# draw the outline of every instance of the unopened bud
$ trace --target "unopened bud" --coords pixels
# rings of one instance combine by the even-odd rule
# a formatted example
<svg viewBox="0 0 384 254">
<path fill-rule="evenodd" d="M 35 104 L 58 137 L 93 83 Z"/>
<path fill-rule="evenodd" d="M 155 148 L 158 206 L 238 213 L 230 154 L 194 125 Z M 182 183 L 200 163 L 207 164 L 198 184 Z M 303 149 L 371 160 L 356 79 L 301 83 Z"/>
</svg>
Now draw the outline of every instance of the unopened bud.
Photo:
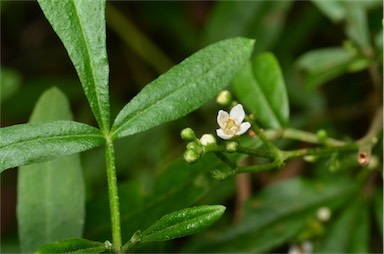
<svg viewBox="0 0 384 254">
<path fill-rule="evenodd" d="M 323 129 L 319 129 L 321 130 L 318 130 L 316 134 L 318 138 L 321 142 L 325 142 L 328 137 L 328 136 L 327 132 Z"/>
<path fill-rule="evenodd" d="M 312 163 L 317 161 L 318 160 L 318 156 L 312 155 L 308 155 L 303 157 L 304 161 Z"/>
<path fill-rule="evenodd" d="M 193 150 L 198 151 L 200 149 L 200 145 L 198 144 L 194 141 L 190 142 L 189 142 L 186 147 L 188 151 L 189 150 Z"/>
<path fill-rule="evenodd" d="M 193 150 L 186 150 L 183 155 L 184 158 L 187 163 L 191 164 L 197 161 L 199 157 L 199 155 L 197 151 Z"/>
<path fill-rule="evenodd" d="M 226 90 L 224 90 L 219 93 L 220 94 L 216 97 L 216 101 L 219 105 L 223 106 L 227 106 L 230 105 L 230 104 L 232 100 L 232 96 L 230 92 Z"/>
<path fill-rule="evenodd" d="M 234 141 L 228 141 L 230 142 L 226 142 L 225 147 L 226 151 L 231 153 L 236 152 L 238 147 L 238 143 Z"/>
<path fill-rule="evenodd" d="M 320 221 L 325 222 L 329 220 L 331 216 L 331 212 L 329 208 L 325 207 L 322 207 L 317 210 L 317 217 Z"/>
<path fill-rule="evenodd" d="M 208 146 L 216 144 L 216 140 L 214 136 L 210 134 L 204 134 L 200 139 L 200 143 L 204 146 Z"/>
<path fill-rule="evenodd" d="M 186 141 L 193 141 L 196 137 L 194 131 L 190 128 L 189 127 L 184 129 L 183 129 L 180 134 L 182 139 Z"/>
</svg>

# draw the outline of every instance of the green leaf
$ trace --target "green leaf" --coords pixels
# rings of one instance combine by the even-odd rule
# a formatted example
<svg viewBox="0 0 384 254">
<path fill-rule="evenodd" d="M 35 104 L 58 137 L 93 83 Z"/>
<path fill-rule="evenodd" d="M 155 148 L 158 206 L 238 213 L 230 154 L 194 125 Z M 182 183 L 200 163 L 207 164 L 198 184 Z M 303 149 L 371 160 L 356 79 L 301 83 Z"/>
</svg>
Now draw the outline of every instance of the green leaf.
<svg viewBox="0 0 384 254">
<path fill-rule="evenodd" d="M 342 2 L 337 0 L 330 1 L 318 0 L 312 0 L 313 3 L 319 8 L 321 12 L 334 22 L 338 22 L 344 19 L 345 17 L 345 12 L 346 12 Z"/>
<path fill-rule="evenodd" d="M 357 3 L 357 4 L 353 1 L 349 1 L 345 3 L 346 15 L 346 33 L 349 38 L 357 44 L 360 48 L 364 50 L 370 47 L 370 36 L 368 24 L 367 14 L 365 9 Z"/>
<path fill-rule="evenodd" d="M 265 127 L 276 128 L 287 126 L 289 118 L 289 103 L 284 80 L 278 61 L 272 53 L 263 53 L 253 60 L 252 63 L 248 63 L 236 76 L 233 80 L 232 87 L 239 100 L 249 112 L 255 115 L 256 119 L 262 123 Z"/>
<path fill-rule="evenodd" d="M 39 122 L 16 125 L 0 129 L 0 171 L 13 167 L 52 160 L 59 157 L 87 150 L 104 144 L 104 137 L 100 130 L 85 124 L 72 121 L 62 120 L 56 120 L 58 121 Z"/>
<path fill-rule="evenodd" d="M 333 222 L 327 230 L 323 238 L 316 242 L 315 241 L 314 250 L 317 253 L 369 253 L 369 214 L 367 202 L 363 201 L 362 197 L 358 197 L 355 201 L 344 207 L 341 213 L 335 218 L 333 218 Z"/>
<path fill-rule="evenodd" d="M 121 110 L 114 123 L 112 130 L 112 137 L 119 138 L 137 133 L 166 122 L 182 117 L 196 109 L 215 95 L 226 86 L 233 76 L 243 65 L 250 56 L 254 45 L 254 40 L 243 38 L 232 38 L 213 44 L 189 57 L 177 65 L 148 85 Z"/>
<path fill-rule="evenodd" d="M 329 81 L 339 76 L 348 71 L 351 72 L 356 72 L 366 68 L 369 64 L 368 60 L 364 58 L 356 56 L 351 52 L 344 48 L 340 47 L 336 47 L 334 48 L 327 48 L 310 51 L 301 56 L 297 61 L 296 64 L 299 69 L 304 71 L 304 82 L 307 87 L 312 88 L 316 87 Z"/>
<path fill-rule="evenodd" d="M 45 15 L 67 50 L 76 70 L 95 117 L 101 129 L 105 131 L 109 129 L 110 114 L 109 109 L 109 103 L 108 80 L 109 70 L 106 47 L 105 14 L 105 0 L 82 1 L 70 0 L 61 1 L 43 0 L 38 0 L 39 4 Z"/>
<path fill-rule="evenodd" d="M 69 156 L 44 163 L 20 167 L 18 172 L 18 197 L 17 212 L 19 235 L 22 252 L 31 252 L 41 245 L 52 241 L 59 240 L 71 237 L 80 237 L 82 234 L 85 215 L 85 190 L 79 154 Z M 31 117 L 30 122 L 45 120 L 65 119 L 69 120 L 73 119 L 68 100 L 62 92 L 56 88 L 51 88 L 42 95 L 36 105 Z"/>
<path fill-rule="evenodd" d="M 353 195 L 357 189 L 355 183 L 347 180 L 339 179 L 330 182 L 316 181 L 310 181 L 302 179 L 293 179 L 281 182 L 270 186 L 251 199 L 246 203 L 244 215 L 241 221 L 235 225 L 230 225 L 225 229 L 222 228 L 214 232 L 208 232 L 196 238 L 187 245 L 190 247 L 182 251 L 189 252 L 223 252 L 264 253 L 270 251 L 286 242 L 293 240 L 295 236 L 300 232 L 307 223 L 315 218 L 317 209 L 323 206 L 329 207 L 332 210 L 343 205 L 345 201 Z"/>
<path fill-rule="evenodd" d="M 68 239 L 51 243 L 44 245 L 37 249 L 36 253 L 100 253 L 106 250 L 105 245 L 104 243 L 86 240 L 87 239 L 74 238 L 72 239 Z"/>
<path fill-rule="evenodd" d="M 226 208 L 220 205 L 202 205 L 204 206 L 199 206 L 185 209 L 168 214 L 159 219 L 158 221 L 146 230 L 141 234 L 141 242 L 158 241 L 163 241 L 183 237 L 188 235 L 193 234 L 204 229 L 208 227 L 218 220 L 223 214 Z"/>
</svg>

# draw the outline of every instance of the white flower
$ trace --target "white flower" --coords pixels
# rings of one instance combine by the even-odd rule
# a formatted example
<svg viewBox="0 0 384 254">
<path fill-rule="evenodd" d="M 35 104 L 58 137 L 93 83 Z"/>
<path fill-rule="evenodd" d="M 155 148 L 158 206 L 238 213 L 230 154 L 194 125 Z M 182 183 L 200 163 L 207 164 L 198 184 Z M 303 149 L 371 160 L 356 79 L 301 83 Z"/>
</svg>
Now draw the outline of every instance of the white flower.
<svg viewBox="0 0 384 254">
<path fill-rule="evenodd" d="M 231 138 L 235 136 L 239 136 L 245 133 L 251 126 L 252 125 L 248 122 L 243 122 L 245 115 L 245 113 L 242 105 L 240 103 L 231 109 L 231 110 L 229 114 L 225 111 L 221 110 L 218 112 L 217 120 L 219 127 L 221 128 L 216 130 L 217 135 L 221 138 L 226 140 Z"/>
</svg>

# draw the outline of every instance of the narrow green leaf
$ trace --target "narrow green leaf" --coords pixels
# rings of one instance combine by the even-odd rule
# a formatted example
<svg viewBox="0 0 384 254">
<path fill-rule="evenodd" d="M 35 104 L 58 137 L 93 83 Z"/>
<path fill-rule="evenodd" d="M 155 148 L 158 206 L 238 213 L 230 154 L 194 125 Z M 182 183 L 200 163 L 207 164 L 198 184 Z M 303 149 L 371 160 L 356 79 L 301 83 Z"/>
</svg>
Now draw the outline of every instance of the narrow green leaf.
<svg viewBox="0 0 384 254">
<path fill-rule="evenodd" d="M 110 114 L 109 109 L 109 103 L 108 80 L 109 70 L 106 47 L 105 14 L 105 0 L 87 0 L 83 1 L 69 0 L 59 1 L 61 0 L 38 0 L 39 4 L 45 15 L 67 50 L 76 70 L 95 117 L 101 129 L 105 131 L 109 129 Z"/>
<path fill-rule="evenodd" d="M 168 214 L 159 219 L 158 221 L 146 230 L 141 234 L 141 242 L 158 241 L 163 241 L 183 237 L 188 235 L 193 234 L 204 229 L 208 227 L 218 220 L 223 214 L 226 208 L 220 205 L 213 205 L 211 206 L 205 205 L 185 209 Z"/>
<path fill-rule="evenodd" d="M 263 53 L 253 60 L 252 63 L 248 63 L 236 76 L 233 80 L 232 87 L 239 100 L 246 108 L 249 112 L 254 114 L 257 120 L 261 122 L 265 127 L 276 128 L 287 126 L 289 118 L 289 104 L 284 79 L 278 62 L 272 53 Z"/>
<path fill-rule="evenodd" d="M 68 239 L 51 243 L 44 245 L 37 249 L 36 253 L 100 253 L 106 250 L 105 245 L 105 244 L 100 242 L 90 241 L 85 239 L 75 238 L 71 238 L 73 239 Z"/>
<path fill-rule="evenodd" d="M 304 82 L 307 87 L 312 88 L 316 87 L 329 81 L 339 76 L 348 71 L 351 72 L 356 72 L 366 68 L 369 64 L 368 60 L 361 57 L 355 55 L 349 51 L 345 48 L 339 47 L 335 47 L 333 48 L 326 48 L 310 51 L 304 54 L 297 60 L 296 64 L 298 68 L 304 72 Z"/>
<path fill-rule="evenodd" d="M 119 138 L 137 133 L 158 125 L 181 117 L 196 109 L 216 94 L 227 85 L 233 76 L 243 65 L 250 56 L 254 45 L 254 40 L 243 38 L 232 38 L 213 44 L 189 57 L 177 65 L 148 85 L 121 110 L 116 119 L 113 126 L 112 131 L 114 138 Z"/>
<path fill-rule="evenodd" d="M 22 252 L 31 252 L 41 245 L 52 241 L 59 240 L 71 237 L 81 237 L 83 228 L 85 213 L 85 190 L 79 154 L 69 156 L 44 163 L 20 167 L 18 177 L 18 197 L 17 212 L 19 235 Z M 69 102 L 63 93 L 56 88 L 51 88 L 42 95 L 36 105 L 30 120 L 30 122 L 34 122 L 43 120 L 72 119 Z M 32 147 L 30 150 L 36 149 Z"/>
<path fill-rule="evenodd" d="M 363 200 L 361 196 L 358 196 L 355 200 L 348 205 L 333 219 L 332 223 L 327 230 L 323 238 L 317 241 L 314 246 L 314 251 L 317 253 L 369 253 L 369 214 L 367 202 Z"/>
<path fill-rule="evenodd" d="M 345 1 L 346 19 L 346 33 L 350 39 L 356 43 L 361 49 L 365 50 L 371 46 L 370 40 L 370 36 L 368 24 L 367 12 L 364 8 L 354 1 Z"/>
<path fill-rule="evenodd" d="M 63 156 L 87 150 L 104 144 L 104 137 L 100 130 L 85 124 L 72 121 L 62 120 L 56 120 L 58 121 L 39 122 L 16 125 L 0 129 L 0 172 L 6 169 L 18 166 L 47 161 Z"/>
<path fill-rule="evenodd" d="M 244 215 L 241 221 L 235 225 L 230 225 L 225 229 L 221 228 L 219 231 L 207 233 L 195 238 L 183 252 L 222 252 L 265 253 L 270 251 L 288 241 L 292 241 L 309 220 L 316 218 L 316 210 L 324 205 L 332 210 L 343 205 L 345 201 L 352 197 L 357 191 L 357 185 L 349 180 L 343 180 L 339 178 L 329 182 L 323 181 L 310 181 L 302 179 L 293 179 L 277 183 L 265 189 L 246 203 L 245 208 Z"/>
<path fill-rule="evenodd" d="M 331 70 L 339 65 L 343 65 L 347 63 L 352 60 L 353 56 L 347 49 L 340 47 L 335 47 L 331 48 L 326 48 L 313 50 L 306 53 L 301 56 L 296 63 L 299 68 L 306 71 L 313 73 L 318 73 Z"/>
<path fill-rule="evenodd" d="M 344 19 L 345 17 L 345 12 L 346 12 L 342 2 L 338 0 L 329 1 L 319 0 L 312 0 L 312 1 L 321 12 L 334 22 L 338 22 Z"/>
</svg>

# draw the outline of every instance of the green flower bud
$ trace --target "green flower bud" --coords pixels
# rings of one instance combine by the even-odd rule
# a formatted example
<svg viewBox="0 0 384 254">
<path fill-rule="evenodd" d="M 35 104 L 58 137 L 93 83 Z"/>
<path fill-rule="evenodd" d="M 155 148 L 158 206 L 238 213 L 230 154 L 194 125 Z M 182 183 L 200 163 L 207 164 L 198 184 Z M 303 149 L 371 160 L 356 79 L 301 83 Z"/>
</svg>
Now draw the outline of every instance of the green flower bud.
<svg viewBox="0 0 384 254">
<path fill-rule="evenodd" d="M 203 154 L 203 148 L 200 143 L 196 141 L 191 141 L 193 142 L 189 142 L 186 147 L 188 151 L 189 150 L 192 150 L 196 152 L 199 156 L 202 154 Z"/>
<path fill-rule="evenodd" d="M 304 161 L 311 163 L 313 163 L 317 161 L 318 160 L 318 156 L 314 155 L 308 155 L 303 157 Z"/>
<path fill-rule="evenodd" d="M 230 104 L 232 100 L 232 96 L 230 92 L 226 90 L 224 90 L 219 93 L 220 94 L 216 97 L 216 101 L 219 105 L 223 106 L 227 106 L 230 105 Z"/>
<path fill-rule="evenodd" d="M 188 127 L 188 128 L 183 129 L 181 132 L 181 138 L 186 141 L 192 141 L 196 139 L 195 133 L 192 129 Z"/>
<path fill-rule="evenodd" d="M 319 129 L 321 130 L 318 130 L 316 134 L 317 136 L 320 141 L 325 142 L 328 137 L 327 132 L 323 129 Z"/>
<path fill-rule="evenodd" d="M 225 147 L 226 151 L 231 153 L 236 152 L 238 147 L 238 143 L 234 141 L 228 141 L 230 142 L 226 142 Z"/>
<path fill-rule="evenodd" d="M 187 163 L 191 164 L 195 162 L 199 159 L 199 155 L 197 151 L 193 150 L 186 150 L 183 155 L 184 158 Z"/>
</svg>

